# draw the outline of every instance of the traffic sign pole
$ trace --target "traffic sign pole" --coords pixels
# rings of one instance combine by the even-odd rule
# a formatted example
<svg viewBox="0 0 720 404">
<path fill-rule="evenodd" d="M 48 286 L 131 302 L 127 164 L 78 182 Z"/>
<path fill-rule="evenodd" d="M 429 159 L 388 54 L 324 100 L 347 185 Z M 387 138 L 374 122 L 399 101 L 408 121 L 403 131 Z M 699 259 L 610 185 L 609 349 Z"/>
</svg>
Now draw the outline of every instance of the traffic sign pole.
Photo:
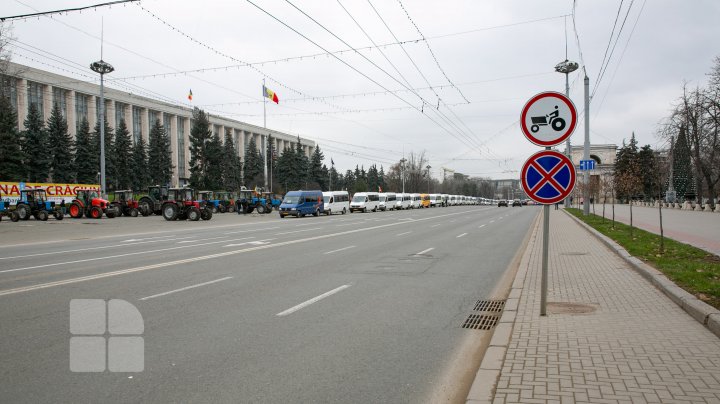
<svg viewBox="0 0 720 404">
<path fill-rule="evenodd" d="M 548 265 L 549 243 L 549 223 L 550 205 L 546 204 L 543 207 L 544 218 L 543 216 L 543 242 L 542 261 L 541 284 L 541 303 L 540 316 L 546 316 L 548 280 Z M 544 149 L 550 150 L 550 146 Z"/>
</svg>

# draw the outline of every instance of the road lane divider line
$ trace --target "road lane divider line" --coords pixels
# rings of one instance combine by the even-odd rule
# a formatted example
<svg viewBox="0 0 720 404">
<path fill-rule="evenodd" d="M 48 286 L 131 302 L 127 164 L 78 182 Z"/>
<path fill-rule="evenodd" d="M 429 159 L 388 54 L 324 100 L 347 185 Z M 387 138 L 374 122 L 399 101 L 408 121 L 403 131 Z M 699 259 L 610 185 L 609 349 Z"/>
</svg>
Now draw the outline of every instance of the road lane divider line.
<svg viewBox="0 0 720 404">
<path fill-rule="evenodd" d="M 463 233 L 459 235 L 455 238 L 459 238 L 463 237 L 469 233 Z"/>
<path fill-rule="evenodd" d="M 412 231 L 407 231 L 409 232 L 405 232 L 395 235 L 397 236 L 401 236 L 412 233 Z"/>
<path fill-rule="evenodd" d="M 422 255 L 427 253 L 435 249 L 432 247 L 422 251 L 412 255 Z"/>
<path fill-rule="evenodd" d="M 438 224 L 436 224 L 429 227 L 432 228 L 442 225 L 440 224 L 442 223 L 440 223 Z"/>
<path fill-rule="evenodd" d="M 382 225 L 350 230 L 307 238 L 299 239 L 253 247 L 186 259 L 166 262 L 122 270 L 114 271 L 46 283 L 20 287 L 12 289 L 0 290 L 0 296 L 9 295 L 54 287 L 99 279 L 154 269 L 200 261 L 230 256 L 238 254 L 302 243 L 323 239 L 336 237 L 406 224 L 408 222 L 395 222 Z M 417 221 L 424 221 L 459 215 L 468 213 L 466 211 L 452 213 L 418 219 Z M 187 247 L 183 246 L 181 247 L 174 247 L 162 250 L 173 250 Z M 94 260 L 110 258 L 108 257 L 92 259 Z M 432 248 L 422 252 L 426 252 L 432 250 Z"/>
<path fill-rule="evenodd" d="M 256 233 L 259 231 L 257 230 L 244 230 L 240 231 L 236 231 L 223 233 L 227 235 L 231 234 L 246 233 L 251 232 Z M 281 227 L 272 227 L 263 229 L 261 230 L 263 231 L 271 230 L 278 229 Z"/>
<path fill-rule="evenodd" d="M 485 224 L 483 224 L 478 227 L 479 228 L 481 228 L 487 225 Z"/>
<path fill-rule="evenodd" d="M 219 237 L 215 237 L 203 238 L 200 240 L 204 241 L 218 239 L 225 239 L 229 238 L 226 236 L 217 236 Z M 183 240 L 185 241 L 181 241 L 177 242 L 177 244 L 181 244 L 197 242 L 199 240 Z"/>
<path fill-rule="evenodd" d="M 177 236 L 173 234 L 174 235 L 161 236 L 145 238 L 134 239 L 130 239 L 121 241 L 121 243 L 130 242 L 142 241 L 155 239 L 164 238 L 169 238 Z"/>
<path fill-rule="evenodd" d="M 350 249 L 356 247 L 354 246 L 349 246 L 347 247 L 346 247 L 335 250 L 330 251 L 323 253 L 325 255 Z"/>
<path fill-rule="evenodd" d="M 259 240 L 255 241 L 243 242 L 245 243 L 229 244 L 224 247 L 231 247 L 247 245 L 264 245 L 269 244 L 269 241 L 276 240 L 273 238 L 271 239 Z M 225 242 L 227 241 L 226 239 Z"/>
<path fill-rule="evenodd" d="M 315 230 L 320 230 L 323 228 L 308 228 L 310 229 L 305 229 L 293 231 L 277 233 L 274 235 L 285 235 L 290 234 L 303 232 Z"/>
<path fill-rule="evenodd" d="M 199 287 L 204 286 L 223 281 L 234 278 L 232 277 L 226 277 L 198 284 L 189 286 L 174 290 L 145 297 L 138 299 L 142 301 L 151 299 L 183 291 Z"/>
<path fill-rule="evenodd" d="M 311 299 L 290 308 L 275 315 L 279 317 L 286 316 L 304 308 L 310 305 L 328 297 L 350 287 L 352 285 L 343 285 L 339 287 L 315 297 Z"/>
<path fill-rule="evenodd" d="M 489 223 L 494 223 L 495 221 L 496 220 L 493 220 L 489 221 Z"/>
</svg>

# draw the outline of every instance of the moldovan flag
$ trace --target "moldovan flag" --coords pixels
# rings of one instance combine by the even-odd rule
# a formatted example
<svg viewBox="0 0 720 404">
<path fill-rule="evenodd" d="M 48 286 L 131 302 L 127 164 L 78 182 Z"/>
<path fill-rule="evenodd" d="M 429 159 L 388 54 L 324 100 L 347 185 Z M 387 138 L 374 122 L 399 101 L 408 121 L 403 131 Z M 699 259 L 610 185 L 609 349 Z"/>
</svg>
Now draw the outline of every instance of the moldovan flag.
<svg viewBox="0 0 720 404">
<path fill-rule="evenodd" d="M 188 96 L 188 100 L 192 101 L 193 95 L 192 91 L 190 88 Z"/>
<path fill-rule="evenodd" d="M 268 98 L 277 104 L 279 103 L 279 99 L 276 93 L 271 90 L 263 85 L 263 96 Z"/>
</svg>

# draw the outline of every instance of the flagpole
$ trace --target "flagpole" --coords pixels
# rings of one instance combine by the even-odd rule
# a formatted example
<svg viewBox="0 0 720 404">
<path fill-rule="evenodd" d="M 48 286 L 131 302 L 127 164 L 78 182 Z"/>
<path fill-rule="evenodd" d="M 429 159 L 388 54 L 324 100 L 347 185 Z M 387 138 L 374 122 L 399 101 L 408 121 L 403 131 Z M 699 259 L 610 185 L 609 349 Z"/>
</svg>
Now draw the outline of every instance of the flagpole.
<svg viewBox="0 0 720 404">
<path fill-rule="evenodd" d="M 267 161 L 268 135 L 266 131 L 265 136 L 265 149 L 263 153 L 264 157 L 264 185 L 265 189 L 268 189 L 268 178 Z M 267 129 L 266 124 L 266 110 L 267 94 L 265 84 L 265 78 L 263 78 L 263 105 L 264 129 Z"/>
</svg>

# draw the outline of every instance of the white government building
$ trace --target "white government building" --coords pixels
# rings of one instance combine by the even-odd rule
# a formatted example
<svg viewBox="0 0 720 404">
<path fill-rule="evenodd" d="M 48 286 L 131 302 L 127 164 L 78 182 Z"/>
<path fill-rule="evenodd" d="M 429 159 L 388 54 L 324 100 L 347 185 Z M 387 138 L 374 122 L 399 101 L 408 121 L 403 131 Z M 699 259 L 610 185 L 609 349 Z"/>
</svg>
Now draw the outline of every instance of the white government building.
<svg viewBox="0 0 720 404">
<path fill-rule="evenodd" d="M 92 131 L 99 119 L 100 89 L 99 85 L 14 63 L 9 63 L 7 74 L 11 102 L 17 113 L 19 130 L 23 130 L 29 106 L 35 104 L 46 123 L 49 117 L 54 103 L 58 102 L 68 124 L 69 131 L 74 137 L 83 118 L 87 119 Z M 135 142 L 141 135 L 147 144 L 151 124 L 158 120 L 163 124 L 171 140 L 172 161 L 174 166 L 172 184 L 179 186 L 187 185 L 189 178 L 189 137 L 191 129 L 192 108 L 161 101 L 106 87 L 104 88 L 105 108 L 108 124 L 115 129 L 122 118 Z M 272 136 L 275 148 L 279 153 L 286 148 L 293 147 L 297 141 L 297 136 L 210 114 L 210 121 L 213 132 L 224 138 L 226 130 L 231 130 L 240 157 L 244 159 L 246 148 L 251 138 L 254 138 L 260 152 L 264 154 L 268 135 Z M 300 138 L 301 145 L 308 156 L 314 151 L 315 143 L 311 140 Z"/>
</svg>

